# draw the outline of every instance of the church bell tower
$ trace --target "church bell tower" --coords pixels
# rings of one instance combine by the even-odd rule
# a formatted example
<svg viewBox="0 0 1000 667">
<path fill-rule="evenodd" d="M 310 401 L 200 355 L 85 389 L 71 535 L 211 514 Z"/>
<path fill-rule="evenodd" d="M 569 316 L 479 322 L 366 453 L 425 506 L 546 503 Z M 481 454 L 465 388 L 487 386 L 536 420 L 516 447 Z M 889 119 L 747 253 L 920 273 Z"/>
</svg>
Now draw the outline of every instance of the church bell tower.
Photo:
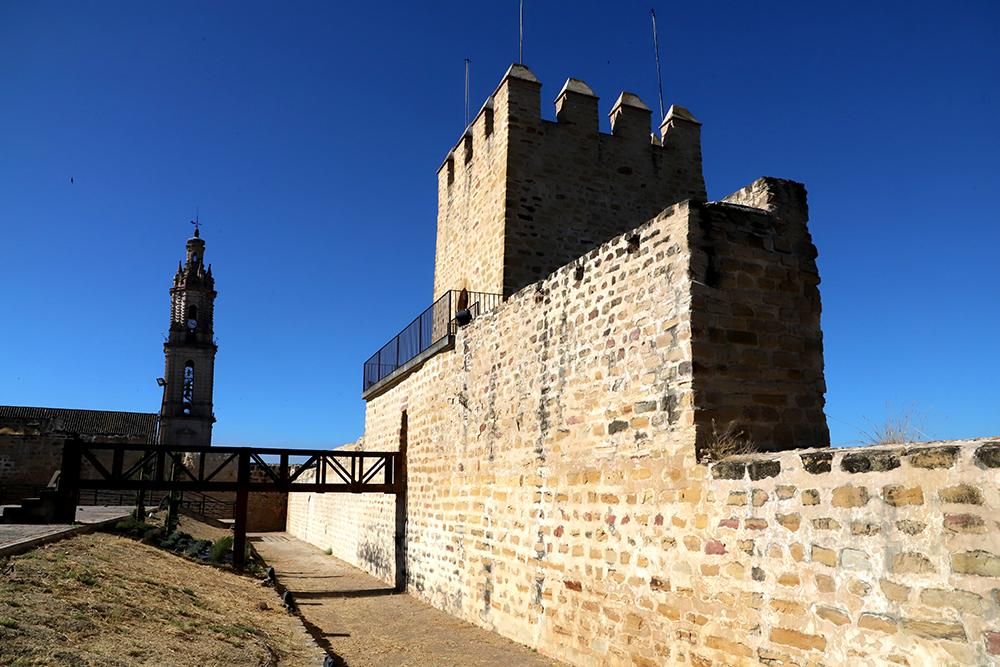
<svg viewBox="0 0 1000 667">
<path fill-rule="evenodd" d="M 171 302 L 169 336 L 164 345 L 165 361 L 164 390 L 160 424 L 161 443 L 167 445 L 210 445 L 212 428 L 214 422 L 213 403 L 214 362 L 217 349 L 213 336 L 214 302 L 216 295 L 211 266 L 204 263 L 205 245 L 196 222 L 194 236 L 187 240 L 185 263 L 179 265 L 170 290 Z"/>
</svg>

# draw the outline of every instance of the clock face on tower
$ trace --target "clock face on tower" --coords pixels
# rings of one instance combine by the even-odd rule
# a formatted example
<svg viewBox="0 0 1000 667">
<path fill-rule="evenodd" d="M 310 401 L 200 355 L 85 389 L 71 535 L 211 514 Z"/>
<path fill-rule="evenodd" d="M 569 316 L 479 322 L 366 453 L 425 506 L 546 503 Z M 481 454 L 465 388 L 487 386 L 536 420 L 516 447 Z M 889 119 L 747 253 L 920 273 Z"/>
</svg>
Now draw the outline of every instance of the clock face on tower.
<svg viewBox="0 0 1000 667">
<path fill-rule="evenodd" d="M 188 329 L 189 330 L 193 331 L 197 326 L 197 321 L 194 319 L 188 319 L 186 325 Z"/>
</svg>

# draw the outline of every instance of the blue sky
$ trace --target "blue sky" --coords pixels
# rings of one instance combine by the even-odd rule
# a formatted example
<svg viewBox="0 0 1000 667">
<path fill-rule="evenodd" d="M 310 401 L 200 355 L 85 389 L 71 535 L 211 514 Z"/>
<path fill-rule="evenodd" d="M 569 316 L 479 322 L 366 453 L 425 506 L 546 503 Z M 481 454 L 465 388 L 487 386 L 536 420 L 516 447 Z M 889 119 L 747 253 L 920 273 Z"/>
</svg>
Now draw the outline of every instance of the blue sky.
<svg viewBox="0 0 1000 667">
<path fill-rule="evenodd" d="M 361 363 L 431 301 L 436 203 L 436 167 L 463 130 L 463 59 L 472 58 L 472 107 L 477 109 L 517 54 L 517 1 L 484 3 L 0 2 L 0 304 L 0 404 L 157 411 L 170 281 L 198 210 L 218 284 L 215 443 L 326 447 L 356 438 L 362 430 Z M 709 196 L 717 199 L 765 174 L 806 182 L 821 273 L 830 426 L 835 444 L 853 442 L 890 414 L 910 412 L 929 439 L 1000 434 L 1000 277 L 998 273 L 1000 166 L 1000 3 L 987 2 L 657 3 L 667 103 L 684 104 L 703 122 L 703 153 Z M 582 78 L 600 95 L 603 114 L 623 88 L 656 107 L 656 81 L 649 36 L 648 3 L 526 1 L 525 62 L 543 81 L 544 114 L 567 76 Z"/>
</svg>

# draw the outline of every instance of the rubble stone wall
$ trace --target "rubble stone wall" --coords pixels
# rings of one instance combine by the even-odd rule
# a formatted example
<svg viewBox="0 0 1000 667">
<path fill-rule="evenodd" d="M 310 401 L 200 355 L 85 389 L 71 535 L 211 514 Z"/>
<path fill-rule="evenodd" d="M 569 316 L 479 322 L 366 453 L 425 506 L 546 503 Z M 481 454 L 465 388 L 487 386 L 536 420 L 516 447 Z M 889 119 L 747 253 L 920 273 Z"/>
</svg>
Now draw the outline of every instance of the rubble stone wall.
<svg viewBox="0 0 1000 667">
<path fill-rule="evenodd" d="M 46 486 L 61 465 L 63 439 L 13 428 L 0 429 L 0 504 L 19 502 L 23 498 L 35 495 L 36 489 Z"/>
</svg>

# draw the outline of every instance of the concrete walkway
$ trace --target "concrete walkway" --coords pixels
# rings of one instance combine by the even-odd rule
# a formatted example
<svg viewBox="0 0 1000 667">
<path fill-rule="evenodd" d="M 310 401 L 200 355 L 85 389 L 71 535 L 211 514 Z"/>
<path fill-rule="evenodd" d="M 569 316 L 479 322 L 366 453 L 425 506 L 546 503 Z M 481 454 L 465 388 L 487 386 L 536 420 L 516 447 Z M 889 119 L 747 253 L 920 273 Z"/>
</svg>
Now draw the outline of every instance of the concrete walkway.
<svg viewBox="0 0 1000 667">
<path fill-rule="evenodd" d="M 558 664 L 518 644 L 437 610 L 409 595 L 394 593 L 387 584 L 303 542 L 282 533 L 262 533 L 248 536 L 255 548 L 277 572 L 279 582 L 293 593 L 307 627 L 322 648 L 336 655 L 346 667 L 399 667 L 486 666 L 550 667 Z"/>
<path fill-rule="evenodd" d="M 93 529 L 97 525 L 126 518 L 133 509 L 130 505 L 126 507 L 110 506 L 79 506 L 76 515 L 76 524 L 0 524 L 0 555 L 19 553 L 44 543 Z"/>
</svg>

